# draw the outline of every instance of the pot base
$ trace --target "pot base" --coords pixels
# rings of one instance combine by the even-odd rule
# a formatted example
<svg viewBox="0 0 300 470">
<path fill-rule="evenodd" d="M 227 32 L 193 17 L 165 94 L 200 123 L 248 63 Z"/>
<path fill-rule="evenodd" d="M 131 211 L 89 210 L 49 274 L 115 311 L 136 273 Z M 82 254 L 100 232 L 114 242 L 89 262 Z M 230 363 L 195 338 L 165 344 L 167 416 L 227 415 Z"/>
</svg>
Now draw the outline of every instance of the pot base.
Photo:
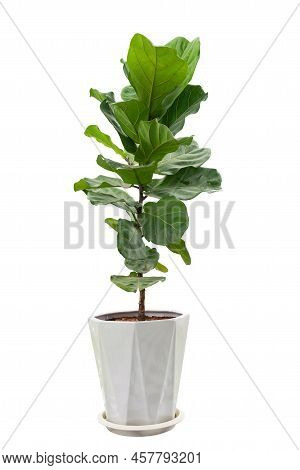
<svg viewBox="0 0 300 470">
<path fill-rule="evenodd" d="M 174 419 L 165 422 L 149 425 L 122 425 L 113 423 L 107 420 L 105 412 L 100 413 L 98 417 L 99 423 L 103 425 L 111 432 L 119 435 L 135 437 L 142 437 L 155 435 L 167 432 L 174 428 L 176 424 L 182 421 L 184 416 L 182 411 L 177 408 Z"/>
</svg>

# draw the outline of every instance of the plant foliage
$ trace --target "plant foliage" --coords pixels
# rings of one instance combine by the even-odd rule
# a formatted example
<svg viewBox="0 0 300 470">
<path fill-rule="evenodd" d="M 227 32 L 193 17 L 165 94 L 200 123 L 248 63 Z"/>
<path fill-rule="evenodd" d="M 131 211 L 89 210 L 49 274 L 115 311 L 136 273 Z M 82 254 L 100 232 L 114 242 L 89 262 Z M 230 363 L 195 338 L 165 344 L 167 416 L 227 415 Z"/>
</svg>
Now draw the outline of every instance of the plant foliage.
<svg viewBox="0 0 300 470">
<path fill-rule="evenodd" d="M 127 276 L 111 276 L 111 281 L 123 290 L 130 292 L 142 291 L 160 281 L 166 280 L 161 276 L 143 276 L 153 269 L 165 273 L 169 270 L 159 260 L 160 255 L 157 249 L 147 245 L 145 241 L 166 247 L 172 252 L 179 255 L 186 265 L 191 263 L 191 258 L 185 243 L 182 238 L 189 225 L 188 213 L 183 201 L 191 199 L 203 192 L 212 192 L 221 189 L 221 177 L 217 170 L 201 166 L 210 158 L 210 149 L 200 147 L 191 136 L 177 136 L 184 126 L 187 117 L 198 112 L 201 104 L 207 97 L 201 86 L 190 84 L 200 56 L 200 43 L 198 39 L 190 41 L 182 37 L 177 37 L 164 46 L 155 47 L 144 35 L 135 34 L 131 41 L 126 61 L 122 60 L 125 75 L 129 82 L 122 90 L 121 95 L 122 101 L 116 101 L 113 91 L 104 93 L 95 89 L 90 89 L 90 96 L 100 101 L 100 110 L 113 127 L 120 139 L 120 144 L 115 144 L 112 138 L 94 124 L 87 127 L 85 135 L 94 139 L 115 153 L 119 161 L 109 159 L 99 154 L 97 164 L 111 175 L 100 175 L 95 178 L 83 178 L 74 184 L 75 191 L 83 191 L 92 205 L 111 204 L 124 210 L 126 218 L 114 219 L 106 219 L 106 223 L 117 232 L 117 248 L 130 272 Z M 137 188 L 140 193 L 137 201 L 131 194 Z M 155 198 L 151 201 L 144 203 L 145 198 Z"/>
</svg>

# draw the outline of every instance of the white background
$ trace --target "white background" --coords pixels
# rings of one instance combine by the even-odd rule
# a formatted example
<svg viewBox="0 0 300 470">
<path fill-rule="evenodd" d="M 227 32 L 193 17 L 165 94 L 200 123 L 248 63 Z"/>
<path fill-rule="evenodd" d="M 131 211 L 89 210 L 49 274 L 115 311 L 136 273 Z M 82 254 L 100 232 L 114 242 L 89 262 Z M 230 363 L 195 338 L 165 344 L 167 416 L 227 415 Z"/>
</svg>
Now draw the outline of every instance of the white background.
<svg viewBox="0 0 300 470">
<path fill-rule="evenodd" d="M 300 76 L 299 53 L 300 7 L 210 141 L 212 152 L 210 166 L 218 168 L 223 175 L 223 191 L 202 199 L 209 201 L 212 219 L 215 201 L 220 201 L 224 210 L 229 200 L 237 201 L 227 224 L 236 249 L 229 249 L 224 240 L 219 250 L 213 246 L 213 223 L 198 216 L 197 225 L 200 235 L 205 227 L 210 227 L 212 239 L 208 249 L 191 249 L 193 264 L 188 268 L 176 257 L 176 262 L 297 445 L 300 446 L 300 413 L 299 272 L 300 264 L 299 181 L 300 159 L 299 120 Z M 3 445 L 108 287 L 110 274 L 118 274 L 123 262 L 116 250 L 89 249 L 86 241 L 80 250 L 64 250 L 64 201 L 81 201 L 85 210 L 85 234 L 87 238 L 87 204 L 82 194 L 73 193 L 73 182 L 84 176 L 95 177 L 99 172 L 95 160 L 98 152 L 84 135 L 80 125 L 4 11 L 0 7 L 1 84 L 0 88 L 1 152 L 1 222 L 0 239 L 1 261 L 0 336 L 1 382 L 0 438 Z M 214 326 L 164 252 L 161 258 L 169 267 L 168 281 L 149 290 L 147 307 L 176 309 L 191 313 L 191 319 L 179 403 L 186 415 L 185 421 L 170 433 L 150 438 L 123 438 L 111 434 L 97 424 L 96 415 L 103 407 L 88 329 L 84 330 L 6 447 L 4 453 L 60 452 L 117 453 L 128 461 L 133 451 L 201 451 L 201 466 L 205 469 L 299 468 L 300 454 Z M 89 98 L 89 87 L 116 91 L 126 84 L 119 59 L 125 57 L 130 38 L 137 31 L 151 38 L 155 44 L 163 44 L 175 36 L 200 37 L 202 45 L 201 59 L 194 80 L 210 93 L 198 115 L 188 118 L 184 135 L 195 134 L 200 144 L 205 142 L 294 8 L 297 2 L 211 0 L 182 2 L 177 0 L 125 1 L 6 1 L 6 8 L 84 125 L 96 123 L 108 131 L 96 101 Z M 136 297 L 113 286 L 97 312 L 136 307 Z M 95 232 L 104 230 L 103 223 L 98 227 L 97 218 Z"/>
</svg>

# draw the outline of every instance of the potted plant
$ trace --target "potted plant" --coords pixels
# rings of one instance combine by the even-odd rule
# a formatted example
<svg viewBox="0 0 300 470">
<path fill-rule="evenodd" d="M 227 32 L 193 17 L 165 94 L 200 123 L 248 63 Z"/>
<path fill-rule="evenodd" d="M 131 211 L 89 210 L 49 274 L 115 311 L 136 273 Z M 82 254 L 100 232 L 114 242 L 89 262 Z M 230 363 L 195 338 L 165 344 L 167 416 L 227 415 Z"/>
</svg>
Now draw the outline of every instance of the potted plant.
<svg viewBox="0 0 300 470">
<path fill-rule="evenodd" d="M 153 434 L 170 429 L 179 418 L 176 414 L 176 405 L 188 323 L 188 315 L 172 312 L 145 310 L 145 290 L 166 278 L 162 275 L 146 275 L 153 270 L 165 273 L 169 270 L 159 261 L 157 245 L 165 247 L 173 253 L 178 254 L 187 265 L 192 262 L 183 237 L 189 223 L 187 210 L 183 201 L 192 199 L 202 192 L 212 192 L 220 189 L 221 178 L 217 170 L 201 167 L 210 158 L 210 149 L 200 148 L 193 137 L 176 137 L 184 126 L 186 117 L 197 112 L 201 102 L 208 98 L 200 85 L 190 85 L 200 54 L 200 41 L 196 39 L 190 42 L 182 37 L 177 37 L 164 46 L 156 47 L 143 35 L 135 34 L 131 41 L 126 61 L 122 60 L 124 72 L 130 84 L 121 90 L 121 100 L 116 101 L 113 92 L 104 93 L 94 89 L 90 89 L 90 95 L 100 102 L 100 109 L 119 136 L 122 146 L 116 145 L 110 136 L 101 131 L 97 125 L 89 125 L 84 134 L 114 151 L 119 160 L 111 160 L 99 154 L 97 164 L 103 169 L 116 175 L 112 177 L 102 174 L 93 179 L 83 178 L 74 185 L 75 191 L 83 190 L 91 204 L 113 204 L 124 211 L 124 217 L 117 219 L 109 218 L 104 221 L 117 233 L 117 247 L 129 271 L 128 275 L 111 275 L 111 281 L 126 292 L 139 292 L 138 311 L 109 313 L 91 318 L 89 322 L 95 355 L 105 399 L 105 413 L 102 418 L 109 429 L 122 434 Z M 137 198 L 131 195 L 137 190 Z M 148 246 L 151 241 L 156 247 Z"/>
</svg>

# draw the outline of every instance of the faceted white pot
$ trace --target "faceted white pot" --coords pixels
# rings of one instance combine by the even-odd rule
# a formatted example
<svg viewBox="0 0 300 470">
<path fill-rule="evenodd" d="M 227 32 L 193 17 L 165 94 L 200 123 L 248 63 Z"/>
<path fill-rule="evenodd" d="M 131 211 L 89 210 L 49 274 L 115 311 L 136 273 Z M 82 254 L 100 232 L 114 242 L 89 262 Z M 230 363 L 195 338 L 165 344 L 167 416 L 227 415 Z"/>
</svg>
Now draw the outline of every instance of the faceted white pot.
<svg viewBox="0 0 300 470">
<path fill-rule="evenodd" d="M 96 361 L 105 402 L 106 418 L 110 422 L 122 425 L 151 425 L 168 421 L 174 419 L 188 326 L 189 316 L 185 314 L 152 311 L 146 312 L 146 316 L 172 316 L 170 319 L 137 322 L 115 321 L 108 321 L 113 318 L 128 316 L 137 316 L 137 312 L 122 312 L 103 315 L 89 319 L 89 323 Z"/>
</svg>

